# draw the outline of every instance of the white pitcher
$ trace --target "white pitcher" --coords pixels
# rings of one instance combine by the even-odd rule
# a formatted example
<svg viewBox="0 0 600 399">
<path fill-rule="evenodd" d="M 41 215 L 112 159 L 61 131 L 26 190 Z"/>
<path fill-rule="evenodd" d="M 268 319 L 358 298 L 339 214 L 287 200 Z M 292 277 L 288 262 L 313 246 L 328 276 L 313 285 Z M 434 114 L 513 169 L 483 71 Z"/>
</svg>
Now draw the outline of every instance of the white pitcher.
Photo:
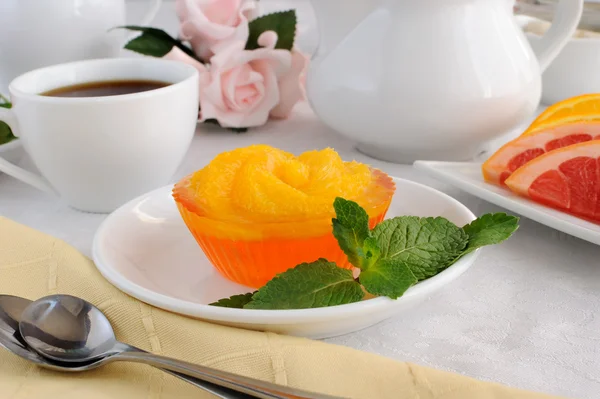
<svg viewBox="0 0 600 399">
<path fill-rule="evenodd" d="M 0 0 L 0 91 L 5 91 L 10 81 L 24 72 L 45 66 L 67 62 L 86 59 L 114 57 L 118 55 L 126 40 L 127 32 L 120 30 L 108 32 L 111 28 L 125 24 L 125 0 Z M 137 25 L 148 25 L 160 8 L 161 0 L 149 0 L 150 9 Z"/>
<path fill-rule="evenodd" d="M 357 142 L 359 150 L 374 157 L 395 162 L 411 162 L 417 159 L 468 160 L 478 153 L 485 143 L 519 124 L 532 115 L 539 104 L 541 93 L 541 73 L 558 54 L 575 30 L 582 13 L 583 0 L 562 0 L 558 7 L 554 24 L 533 51 L 514 18 L 513 11 L 514 0 L 336 0 L 313 0 L 321 39 L 317 55 L 311 65 L 307 81 L 307 95 L 315 111 L 325 124 Z"/>
</svg>

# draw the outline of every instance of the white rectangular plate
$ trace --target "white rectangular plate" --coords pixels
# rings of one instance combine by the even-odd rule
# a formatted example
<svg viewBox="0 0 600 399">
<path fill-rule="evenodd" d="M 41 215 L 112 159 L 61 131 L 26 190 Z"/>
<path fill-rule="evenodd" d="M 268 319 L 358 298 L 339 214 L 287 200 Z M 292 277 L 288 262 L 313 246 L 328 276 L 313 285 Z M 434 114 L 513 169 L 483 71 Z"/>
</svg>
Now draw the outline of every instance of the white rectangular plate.
<svg viewBox="0 0 600 399">
<path fill-rule="evenodd" d="M 485 182 L 482 175 L 480 163 L 441 162 L 431 161 L 418 161 L 413 164 L 418 169 L 439 180 L 452 185 L 470 194 L 555 229 L 590 242 L 600 245 L 600 225 L 595 224 L 559 211 L 543 206 L 525 198 L 520 197 L 508 190 Z"/>
</svg>

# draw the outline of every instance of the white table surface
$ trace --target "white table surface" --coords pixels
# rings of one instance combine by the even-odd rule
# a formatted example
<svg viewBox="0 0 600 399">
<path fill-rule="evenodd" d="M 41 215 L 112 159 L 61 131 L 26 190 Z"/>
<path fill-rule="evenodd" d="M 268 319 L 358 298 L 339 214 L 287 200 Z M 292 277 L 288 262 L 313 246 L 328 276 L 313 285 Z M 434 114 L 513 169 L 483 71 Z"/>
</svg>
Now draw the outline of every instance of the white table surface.
<svg viewBox="0 0 600 399">
<path fill-rule="evenodd" d="M 574 398 L 593 399 L 600 397 L 600 315 L 600 247 L 560 233 L 530 220 L 522 219 L 520 229 L 514 238 L 501 245 L 485 249 L 472 268 L 463 276 L 419 307 L 368 329 L 327 341 L 395 358 L 521 388 Z M 238 134 L 201 126 L 185 160 L 172 181 L 202 167 L 220 152 L 255 143 L 267 143 L 295 153 L 317 148 L 333 147 L 347 160 L 354 159 L 371 164 L 392 175 L 418 181 L 442 190 L 465 204 L 476 214 L 498 211 L 502 209 L 426 177 L 409 167 L 377 161 L 357 152 L 352 143 L 330 131 L 317 120 L 307 104 L 299 104 L 291 120 L 270 123 L 265 127 Z M 65 240 L 89 256 L 94 232 L 106 216 L 79 212 L 69 208 L 58 199 L 40 192 L 5 175 L 0 174 L 0 214 Z M 166 3 L 154 25 L 176 33 L 176 22 L 171 3 Z M 140 13 L 145 3 L 139 1 L 129 3 L 132 17 Z M 274 1 L 261 0 L 264 7 L 274 6 Z M 27 168 L 32 166 L 27 157 L 20 163 Z M 307 1 L 295 0 L 303 6 Z"/>
</svg>

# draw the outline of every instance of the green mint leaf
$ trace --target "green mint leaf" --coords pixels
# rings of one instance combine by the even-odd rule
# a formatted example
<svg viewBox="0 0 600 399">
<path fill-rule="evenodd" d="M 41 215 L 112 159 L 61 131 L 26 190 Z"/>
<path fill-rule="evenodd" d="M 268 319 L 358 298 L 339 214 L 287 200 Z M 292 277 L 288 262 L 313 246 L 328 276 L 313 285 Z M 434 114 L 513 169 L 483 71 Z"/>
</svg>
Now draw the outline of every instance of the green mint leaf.
<svg viewBox="0 0 600 399">
<path fill-rule="evenodd" d="M 244 309 L 300 309 L 324 307 L 346 304 L 360 301 L 365 296 L 360 284 L 355 281 L 350 270 L 339 268 L 336 264 L 323 259 L 310 263 L 303 263 L 276 276 L 254 294 L 252 301 L 245 305 Z"/>
<path fill-rule="evenodd" d="M 214 306 L 232 308 L 237 308 L 241 309 L 252 300 L 252 296 L 253 296 L 255 292 L 250 292 L 250 293 L 235 295 L 228 298 L 224 298 L 217 301 L 208 305 Z"/>
<path fill-rule="evenodd" d="M 448 220 L 442 217 L 432 218 L 422 218 L 411 216 L 404 216 L 386 220 L 376 226 L 372 233 L 377 240 L 381 249 L 381 258 L 399 260 L 405 262 L 415 276 L 419 281 L 432 277 L 451 264 L 464 250 L 468 241 L 468 234 Z"/>
<path fill-rule="evenodd" d="M 359 268 L 363 266 L 361 261 L 362 249 L 365 240 L 370 236 L 369 225 L 369 217 L 365 210 L 355 202 L 338 197 L 334 202 L 334 209 L 336 213 L 336 218 L 332 219 L 333 229 L 333 234 L 337 240 L 340 247 L 347 256 L 350 263 Z"/>
<path fill-rule="evenodd" d="M 359 256 L 359 265 L 360 269 L 364 271 L 368 269 L 380 259 L 381 250 L 377 241 L 374 237 L 368 237 L 364 240 L 362 248 L 358 248 L 357 252 Z"/>
<path fill-rule="evenodd" d="M 186 46 L 179 40 L 172 37 L 167 33 L 160 29 L 128 25 L 119 27 L 118 28 L 142 32 L 141 35 L 129 41 L 124 48 L 141 54 L 161 58 L 171 51 L 173 47 L 177 47 L 191 57 L 201 62 L 190 48 Z"/>
<path fill-rule="evenodd" d="M 470 253 L 481 247 L 501 243 L 510 237 L 518 228 L 519 217 L 507 215 L 506 213 L 496 213 L 492 214 L 486 214 L 480 217 L 462 228 L 468 236 L 468 243 L 463 255 Z"/>
<path fill-rule="evenodd" d="M 295 41 L 297 20 L 296 14 L 295 10 L 284 11 L 268 14 L 255 19 L 249 23 L 249 35 L 246 47 L 247 50 L 253 50 L 259 48 L 258 39 L 261 34 L 267 31 L 274 31 L 278 36 L 278 40 L 275 47 L 277 49 L 292 50 Z"/>
<path fill-rule="evenodd" d="M 360 282 L 368 293 L 380 296 L 387 296 L 393 299 L 400 297 L 404 294 L 406 290 L 416 283 L 417 279 L 405 262 L 396 258 L 397 259 L 381 259 L 370 266 L 368 269 L 361 271 L 359 278 Z"/>
</svg>

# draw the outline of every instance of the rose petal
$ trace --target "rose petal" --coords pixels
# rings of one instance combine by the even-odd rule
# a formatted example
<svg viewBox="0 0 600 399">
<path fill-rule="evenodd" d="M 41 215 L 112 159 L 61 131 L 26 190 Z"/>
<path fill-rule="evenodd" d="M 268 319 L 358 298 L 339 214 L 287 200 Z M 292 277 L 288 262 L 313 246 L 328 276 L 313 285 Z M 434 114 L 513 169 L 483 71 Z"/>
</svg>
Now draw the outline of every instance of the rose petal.
<svg viewBox="0 0 600 399">
<path fill-rule="evenodd" d="M 233 41 L 247 41 L 249 33 L 248 24 L 248 18 L 256 7 L 254 1 L 244 0 L 176 0 L 176 11 L 181 23 L 179 34 L 182 39 L 189 41 L 196 55 L 206 61 L 222 47 Z"/>
<path fill-rule="evenodd" d="M 215 118 L 223 127 L 248 127 L 259 126 L 266 123 L 272 110 L 280 103 L 280 79 L 283 84 L 292 68 L 292 54 L 286 50 L 277 50 L 269 48 L 262 48 L 251 51 L 245 50 L 245 42 L 239 41 L 234 41 L 225 46 L 211 58 L 211 64 L 208 72 L 209 78 L 202 79 L 200 100 L 201 104 L 201 116 L 202 120 Z M 296 68 L 303 69 L 303 65 L 296 65 L 295 72 Z"/>
<path fill-rule="evenodd" d="M 163 56 L 164 59 L 182 62 L 192 66 L 197 69 L 201 73 L 207 71 L 206 67 L 201 63 L 188 55 L 177 47 L 173 47 L 170 52 Z"/>
<path fill-rule="evenodd" d="M 279 91 L 277 85 L 277 77 L 275 73 L 272 69 L 269 63 L 263 60 L 257 60 L 252 62 L 252 68 L 263 76 L 264 80 L 264 93 L 261 100 L 251 112 L 244 114 L 241 126 L 247 127 L 260 126 L 266 123 L 268 119 L 270 111 L 276 106 L 279 101 Z"/>
<path fill-rule="evenodd" d="M 275 48 L 276 45 L 278 40 L 278 36 L 276 32 L 272 31 L 265 31 L 259 36 L 257 41 L 258 45 L 267 48 Z"/>
<path fill-rule="evenodd" d="M 304 96 L 303 86 L 301 81 L 301 77 L 304 73 L 309 63 L 307 56 L 296 50 L 293 50 L 291 54 L 292 60 L 292 64 L 289 72 L 279 79 L 278 84 L 279 84 L 280 100 L 279 104 L 271 111 L 270 116 L 274 118 L 288 118 L 293 108 L 297 102 L 301 100 Z"/>
<path fill-rule="evenodd" d="M 247 65 L 242 65 L 232 69 L 224 73 L 221 77 L 222 92 L 224 99 L 234 103 L 236 94 L 235 94 L 239 77 L 244 67 L 251 68 Z"/>
<path fill-rule="evenodd" d="M 290 69 L 291 65 L 291 53 L 286 50 L 275 50 L 267 48 L 261 48 L 250 51 L 244 51 L 245 43 L 236 42 L 231 45 L 224 48 L 211 59 L 211 64 L 221 70 L 228 70 L 238 65 L 245 64 L 259 59 L 268 61 L 278 77 L 280 77 Z"/>
<path fill-rule="evenodd" d="M 203 8 L 204 13 L 209 21 L 222 25 L 231 26 L 237 26 L 239 22 L 238 10 L 240 10 L 241 0 L 217 0 L 219 1 L 214 1 Z"/>
</svg>

